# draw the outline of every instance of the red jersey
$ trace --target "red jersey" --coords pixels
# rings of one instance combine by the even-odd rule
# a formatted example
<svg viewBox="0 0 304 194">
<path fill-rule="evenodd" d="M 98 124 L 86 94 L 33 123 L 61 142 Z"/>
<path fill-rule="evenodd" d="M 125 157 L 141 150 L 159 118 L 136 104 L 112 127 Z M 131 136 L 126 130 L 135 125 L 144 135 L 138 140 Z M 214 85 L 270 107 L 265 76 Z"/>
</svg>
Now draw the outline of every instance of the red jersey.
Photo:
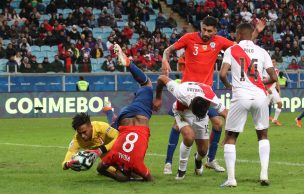
<svg viewBox="0 0 304 194">
<path fill-rule="evenodd" d="M 192 33 L 188 33 L 183 36 L 173 45 L 176 50 L 183 48 L 185 49 L 185 68 L 183 74 L 182 82 L 190 81 L 202 83 L 212 86 L 213 82 L 214 65 L 221 50 L 225 50 L 226 49 L 234 44 L 233 42 L 223 37 L 216 35 L 207 42 L 204 42 L 201 37 L 200 32 L 196 32 Z"/>
<path fill-rule="evenodd" d="M 140 126 L 119 126 L 119 135 L 112 148 L 106 155 L 102 160 L 102 163 L 109 166 L 113 166 L 117 167 L 127 173 L 133 172 L 143 177 L 145 177 L 150 173 L 149 169 L 145 166 L 144 161 L 145 154 L 148 147 L 148 143 L 150 134 L 150 131 L 148 127 Z"/>
</svg>

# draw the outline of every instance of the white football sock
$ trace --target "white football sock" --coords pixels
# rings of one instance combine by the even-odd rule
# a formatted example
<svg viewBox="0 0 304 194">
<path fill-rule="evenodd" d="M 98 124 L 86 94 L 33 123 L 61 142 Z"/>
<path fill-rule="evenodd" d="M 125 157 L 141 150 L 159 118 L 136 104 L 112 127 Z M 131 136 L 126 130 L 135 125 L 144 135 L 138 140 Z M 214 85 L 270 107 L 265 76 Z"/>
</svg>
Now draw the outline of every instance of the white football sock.
<svg viewBox="0 0 304 194">
<path fill-rule="evenodd" d="M 179 166 L 179 170 L 184 171 L 186 171 L 187 167 L 188 159 L 191 151 L 192 145 L 191 147 L 187 147 L 183 142 L 180 145 L 180 157 Z"/>
<path fill-rule="evenodd" d="M 273 120 L 278 120 L 278 118 L 281 112 L 281 109 L 277 108 L 275 110 L 275 114 Z"/>
<path fill-rule="evenodd" d="M 268 168 L 270 152 L 270 143 L 268 139 L 264 139 L 259 141 L 259 153 L 261 166 L 260 179 L 263 180 L 268 180 Z"/>
<path fill-rule="evenodd" d="M 235 170 L 236 154 L 236 148 L 234 144 L 225 144 L 224 147 L 224 157 L 226 165 L 228 177 L 228 180 L 235 180 Z"/>
</svg>

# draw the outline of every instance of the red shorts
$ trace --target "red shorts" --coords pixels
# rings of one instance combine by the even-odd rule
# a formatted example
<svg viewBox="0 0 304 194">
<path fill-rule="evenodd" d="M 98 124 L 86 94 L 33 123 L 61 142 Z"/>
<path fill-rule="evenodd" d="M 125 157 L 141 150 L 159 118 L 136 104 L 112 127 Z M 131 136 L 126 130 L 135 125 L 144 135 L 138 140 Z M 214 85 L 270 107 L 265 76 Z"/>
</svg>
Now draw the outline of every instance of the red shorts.
<svg viewBox="0 0 304 194">
<path fill-rule="evenodd" d="M 144 161 L 145 154 L 148 147 L 148 143 L 150 134 L 150 131 L 148 127 L 140 126 L 119 126 L 119 135 L 112 148 L 106 155 L 102 160 L 102 164 L 109 166 L 114 166 L 122 170 L 127 173 L 133 172 L 143 177 L 145 177 L 150 173 L 149 169 L 145 166 Z"/>
</svg>

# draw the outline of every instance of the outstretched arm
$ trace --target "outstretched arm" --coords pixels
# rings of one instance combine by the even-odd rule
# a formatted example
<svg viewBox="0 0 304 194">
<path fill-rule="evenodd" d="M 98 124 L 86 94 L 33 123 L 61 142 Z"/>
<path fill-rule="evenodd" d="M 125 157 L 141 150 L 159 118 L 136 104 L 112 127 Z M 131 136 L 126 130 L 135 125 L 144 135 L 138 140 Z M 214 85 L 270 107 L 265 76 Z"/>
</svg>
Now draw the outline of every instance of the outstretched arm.
<svg viewBox="0 0 304 194">
<path fill-rule="evenodd" d="M 170 55 L 175 51 L 175 49 L 173 45 L 170 46 L 164 50 L 162 62 L 162 72 L 164 75 L 168 75 L 171 70 L 171 68 L 169 64 Z"/>
<path fill-rule="evenodd" d="M 167 76 L 165 75 L 160 75 L 157 81 L 156 92 L 156 96 L 153 102 L 153 109 L 154 111 L 158 111 L 160 109 L 162 100 L 162 91 L 164 86 L 170 81 L 172 80 Z"/>
<path fill-rule="evenodd" d="M 252 34 L 252 40 L 254 40 L 258 37 L 259 33 L 263 31 L 266 25 L 266 18 L 261 18 L 263 19 L 259 19 L 256 24 L 254 32 Z"/>
</svg>

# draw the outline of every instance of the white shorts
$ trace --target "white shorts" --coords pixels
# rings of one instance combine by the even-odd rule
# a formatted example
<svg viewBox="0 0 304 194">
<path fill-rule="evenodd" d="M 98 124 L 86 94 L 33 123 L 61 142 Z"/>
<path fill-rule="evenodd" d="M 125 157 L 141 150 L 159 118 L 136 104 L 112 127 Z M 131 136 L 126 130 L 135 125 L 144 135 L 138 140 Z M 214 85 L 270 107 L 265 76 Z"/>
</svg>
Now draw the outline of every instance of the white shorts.
<svg viewBox="0 0 304 194">
<path fill-rule="evenodd" d="M 253 115 L 252 116 L 255 127 L 256 130 L 260 130 L 267 129 L 269 126 L 269 113 L 267 97 L 263 97 L 256 99 L 252 100 L 246 99 L 233 99 L 232 98 L 230 107 L 226 121 L 226 125 L 225 130 L 228 131 L 239 132 L 243 132 L 245 124 L 247 120 L 247 116 L 249 112 Z"/>
<path fill-rule="evenodd" d="M 269 94 L 268 97 L 268 103 L 269 105 L 272 101 L 273 104 L 279 103 L 277 102 L 281 102 L 281 98 L 279 94 L 275 88 L 271 90 L 272 92 L 272 94 Z"/>
<path fill-rule="evenodd" d="M 191 127 L 194 131 L 195 135 L 195 139 L 209 139 L 208 124 L 209 118 L 206 114 L 206 117 L 202 119 L 198 119 L 192 112 L 192 111 L 188 109 L 183 111 L 178 111 L 176 110 L 174 104 L 172 109 L 177 125 L 179 128 L 180 129 L 186 126 L 191 126 Z"/>
</svg>

